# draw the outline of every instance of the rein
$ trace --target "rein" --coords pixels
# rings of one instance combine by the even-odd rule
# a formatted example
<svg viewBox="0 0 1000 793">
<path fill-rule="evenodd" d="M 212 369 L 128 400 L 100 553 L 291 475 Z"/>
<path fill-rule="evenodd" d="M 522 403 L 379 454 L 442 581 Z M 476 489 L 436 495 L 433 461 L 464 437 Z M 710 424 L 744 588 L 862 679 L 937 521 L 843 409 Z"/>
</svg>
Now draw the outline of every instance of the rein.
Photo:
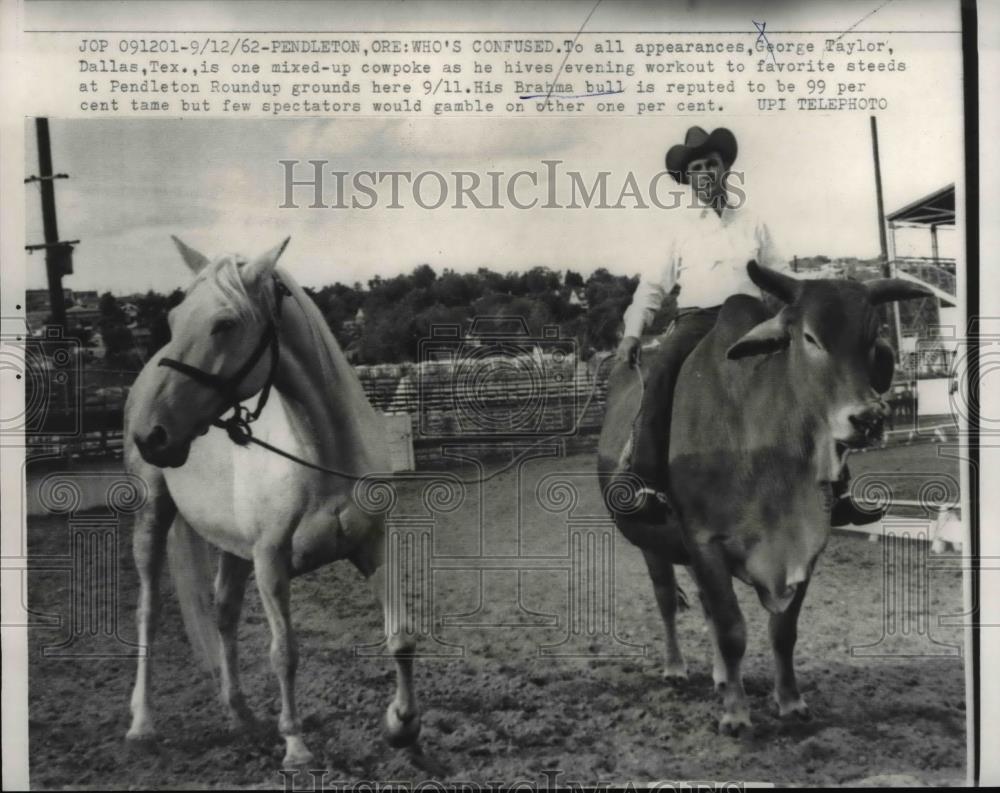
<svg viewBox="0 0 1000 793">
<path fill-rule="evenodd" d="M 310 469 L 355 481 L 363 481 L 371 475 L 358 475 L 313 463 L 270 444 L 254 436 L 251 426 L 260 416 L 268 400 L 273 384 L 279 360 L 280 348 L 278 334 L 283 298 L 292 294 L 278 276 L 274 275 L 276 312 L 248 360 L 231 376 L 225 377 L 207 372 L 174 359 L 162 358 L 158 365 L 173 369 L 218 392 L 226 399 L 233 412 L 227 419 L 215 419 L 210 425 L 226 431 L 232 441 L 239 446 L 253 444 Z M 252 412 L 234 396 L 240 385 L 260 361 L 269 348 L 271 352 L 270 373 Z M 487 476 L 466 480 L 458 480 L 459 485 L 486 483 L 516 465 L 536 446 L 562 436 L 552 435 L 539 439 L 531 444 L 507 464 Z M 610 355 L 598 365 L 590 393 L 576 419 L 573 429 L 575 433 L 596 396 L 599 370 L 615 355 Z"/>
</svg>

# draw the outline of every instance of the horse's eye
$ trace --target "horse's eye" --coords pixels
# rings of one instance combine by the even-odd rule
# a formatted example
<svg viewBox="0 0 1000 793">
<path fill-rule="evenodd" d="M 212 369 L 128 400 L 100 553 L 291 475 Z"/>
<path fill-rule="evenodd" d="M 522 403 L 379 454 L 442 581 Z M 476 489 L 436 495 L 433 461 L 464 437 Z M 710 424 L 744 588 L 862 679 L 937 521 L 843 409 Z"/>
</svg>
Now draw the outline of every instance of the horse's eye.
<svg viewBox="0 0 1000 793">
<path fill-rule="evenodd" d="M 816 339 L 809 333 L 805 331 L 804 337 L 807 342 L 817 347 L 820 346 Z"/>
<path fill-rule="evenodd" d="M 216 321 L 211 330 L 211 334 L 215 335 L 229 331 L 235 328 L 237 323 L 232 319 L 221 319 Z"/>
</svg>

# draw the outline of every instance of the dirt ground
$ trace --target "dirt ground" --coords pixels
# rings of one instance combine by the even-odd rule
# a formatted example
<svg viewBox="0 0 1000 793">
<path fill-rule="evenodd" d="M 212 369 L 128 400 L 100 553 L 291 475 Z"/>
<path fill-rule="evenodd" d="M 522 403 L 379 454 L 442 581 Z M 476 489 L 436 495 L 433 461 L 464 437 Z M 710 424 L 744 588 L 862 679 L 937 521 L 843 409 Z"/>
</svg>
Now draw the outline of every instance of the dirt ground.
<svg viewBox="0 0 1000 793">
<path fill-rule="evenodd" d="M 354 648 L 380 640 L 382 618 L 371 592 L 349 563 L 337 563 L 293 582 L 292 606 L 302 656 L 296 689 L 306 737 L 326 785 L 366 780 L 398 781 L 583 783 L 706 780 L 818 784 L 872 782 L 963 783 L 965 772 L 965 703 L 961 629 L 937 624 L 939 617 L 962 612 L 962 585 L 954 555 L 934 556 L 927 570 L 917 543 L 884 544 L 858 535 L 835 534 L 820 561 L 801 615 L 797 659 L 800 686 L 814 716 L 807 722 L 780 720 L 770 699 L 772 667 L 764 612 L 749 588 L 737 583 L 750 635 L 743 672 L 755 726 L 736 740 L 716 734 L 720 703 L 712 689 L 709 641 L 699 609 L 682 612 L 678 625 L 691 676 L 681 685 L 661 681 L 662 627 L 640 553 L 596 519 L 603 514 L 590 456 L 532 461 L 474 491 L 452 512 L 430 513 L 434 559 L 452 561 L 435 569 L 427 606 L 434 638 L 423 644 L 440 655 L 417 661 L 416 684 L 425 717 L 419 751 L 391 749 L 381 738 L 381 717 L 395 687 L 391 661 L 357 655 Z M 29 604 L 37 624 L 30 633 L 29 733 L 33 788 L 282 787 L 277 685 L 267 659 L 268 629 L 256 592 L 250 587 L 240 633 L 241 673 L 250 704 L 263 725 L 256 733 L 230 734 L 210 675 L 193 662 L 170 581 L 164 583 L 164 613 L 154 652 L 154 701 L 160 737 L 155 745 L 125 743 L 135 659 L 130 657 L 137 583 L 131 557 L 130 517 L 118 523 L 109 555 L 118 562 L 101 574 L 93 563 L 66 569 L 71 537 L 100 529 L 101 512 L 29 518 Z M 936 457 L 936 447 L 929 445 L 865 454 L 852 463 L 853 473 L 915 471 L 958 474 L 953 462 Z M 480 555 L 547 559 L 552 564 L 478 572 L 453 560 Z M 898 612 L 886 618 L 886 592 L 897 592 L 885 568 L 914 570 Z M 398 512 L 420 513 L 422 482 L 402 483 Z M 99 573 L 114 581 L 103 606 L 91 598 Z M 543 486 L 559 479 L 573 482 L 572 504 Z M 584 594 L 608 604 L 589 613 L 571 610 Z M 568 561 L 583 552 L 590 578 L 571 575 Z M 695 600 L 693 586 L 683 573 L 679 580 Z M 601 537 L 613 537 L 613 557 Z"/>
</svg>

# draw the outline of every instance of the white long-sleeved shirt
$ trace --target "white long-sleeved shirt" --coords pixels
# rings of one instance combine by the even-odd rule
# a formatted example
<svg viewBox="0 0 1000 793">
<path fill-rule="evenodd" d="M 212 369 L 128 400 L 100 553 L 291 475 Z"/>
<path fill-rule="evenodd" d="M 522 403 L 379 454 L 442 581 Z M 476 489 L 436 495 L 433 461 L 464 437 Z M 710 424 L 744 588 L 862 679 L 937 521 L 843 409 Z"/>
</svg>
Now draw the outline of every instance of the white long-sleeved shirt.
<svg viewBox="0 0 1000 793">
<path fill-rule="evenodd" d="M 739 208 L 726 207 L 720 217 L 710 206 L 699 209 L 679 209 L 675 215 L 676 225 L 668 246 L 667 257 L 661 268 L 642 273 L 631 303 L 624 316 L 624 336 L 640 337 L 645 326 L 675 285 L 679 285 L 678 308 L 711 307 L 721 305 L 729 296 L 742 293 L 761 298 L 761 291 L 749 278 L 746 268 L 748 260 L 755 259 L 759 264 L 778 270 L 787 271 L 787 263 L 778 250 L 767 227 L 746 205 Z"/>
</svg>

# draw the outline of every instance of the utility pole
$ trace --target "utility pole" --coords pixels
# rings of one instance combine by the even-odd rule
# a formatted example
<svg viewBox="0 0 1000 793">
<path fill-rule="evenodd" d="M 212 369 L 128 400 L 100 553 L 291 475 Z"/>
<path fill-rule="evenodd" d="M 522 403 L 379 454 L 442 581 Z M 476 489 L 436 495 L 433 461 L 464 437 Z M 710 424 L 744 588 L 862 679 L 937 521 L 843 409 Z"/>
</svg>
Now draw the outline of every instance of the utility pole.
<svg viewBox="0 0 1000 793">
<path fill-rule="evenodd" d="M 882 277 L 892 277 L 894 266 L 889 260 L 881 176 L 876 116 L 872 115 L 870 118 L 877 204 L 878 224 L 880 240 L 881 260 Z M 902 335 L 900 314 L 898 302 L 892 302 L 893 309 L 895 344 L 897 363 L 900 359 L 900 351 Z"/>
<path fill-rule="evenodd" d="M 39 160 L 39 175 L 25 178 L 25 184 L 36 181 L 40 186 L 43 226 L 45 243 L 41 244 L 27 245 L 26 249 L 30 253 L 36 250 L 45 250 L 51 317 L 50 322 L 65 329 L 65 305 L 62 286 L 62 276 L 72 274 L 72 248 L 79 240 L 59 241 L 55 201 L 54 180 L 68 178 L 66 174 L 53 174 L 48 118 L 35 118 Z"/>
</svg>

